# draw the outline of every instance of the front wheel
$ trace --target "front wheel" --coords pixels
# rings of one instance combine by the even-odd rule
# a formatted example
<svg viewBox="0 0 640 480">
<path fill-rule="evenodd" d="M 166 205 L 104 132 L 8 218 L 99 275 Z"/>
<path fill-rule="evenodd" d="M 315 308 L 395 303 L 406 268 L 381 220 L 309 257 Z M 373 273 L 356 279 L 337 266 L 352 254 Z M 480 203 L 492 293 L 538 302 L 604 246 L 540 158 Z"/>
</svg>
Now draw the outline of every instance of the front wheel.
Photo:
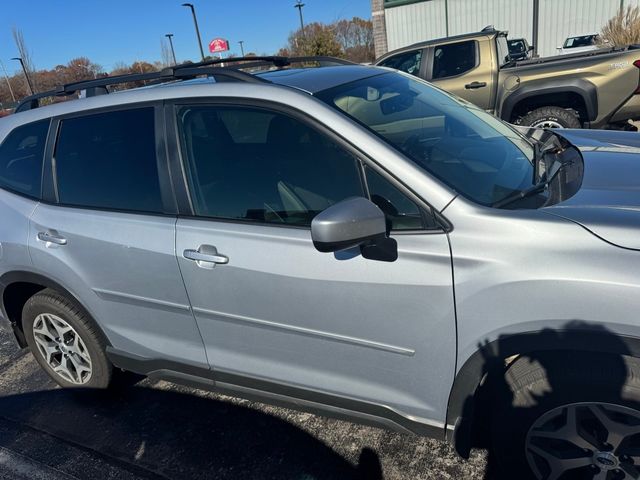
<svg viewBox="0 0 640 480">
<path fill-rule="evenodd" d="M 38 362 L 53 380 L 63 387 L 75 387 L 103 389 L 109 386 L 112 375 L 112 367 L 105 354 L 105 343 L 92 321 L 73 302 L 51 289 L 45 289 L 29 299 L 23 308 L 22 323 L 26 339 L 31 351 Z"/>
<path fill-rule="evenodd" d="M 640 362 L 634 358 L 596 354 L 580 355 L 556 352 L 535 359 L 525 358 L 517 359 L 505 374 L 501 398 L 496 401 L 495 416 L 492 422 L 492 448 L 499 478 L 511 478 L 518 471 L 518 478 L 536 480 L 627 480 L 640 478 Z"/>
<path fill-rule="evenodd" d="M 552 106 L 535 109 L 516 121 L 517 125 L 536 128 L 570 128 L 577 129 L 582 128 L 580 120 L 575 111 L 566 109 L 559 107 Z"/>
</svg>

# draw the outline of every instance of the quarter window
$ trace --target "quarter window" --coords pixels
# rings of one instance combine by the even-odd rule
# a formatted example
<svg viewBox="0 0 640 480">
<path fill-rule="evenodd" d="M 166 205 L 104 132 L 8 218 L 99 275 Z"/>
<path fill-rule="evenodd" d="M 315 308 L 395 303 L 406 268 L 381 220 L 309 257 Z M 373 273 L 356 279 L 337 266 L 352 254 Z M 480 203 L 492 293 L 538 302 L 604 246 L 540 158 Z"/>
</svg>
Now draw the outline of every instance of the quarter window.
<svg viewBox="0 0 640 480">
<path fill-rule="evenodd" d="M 448 44 L 435 47 L 432 79 L 440 79 L 460 75 L 473 69 L 476 65 L 476 41 L 466 41 L 463 42 Z"/>
<path fill-rule="evenodd" d="M 392 68 L 417 76 L 419 76 L 423 50 L 417 50 L 399 54 L 389 58 L 381 62 L 380 66 Z"/>
<path fill-rule="evenodd" d="M 18 127 L 9 134 L 0 147 L 0 187 L 35 198 L 39 198 L 41 190 L 42 169 L 45 145 L 49 127 L 49 120 L 44 120 Z"/>
<path fill-rule="evenodd" d="M 60 203 L 68 205 L 141 212 L 159 213 L 163 211 L 159 182 L 154 127 L 154 110 L 150 107 L 103 113 L 62 120 L 55 155 L 55 171 Z"/>
<path fill-rule="evenodd" d="M 409 230 L 418 230 L 428 228 L 436 228 L 436 223 L 432 215 L 423 215 L 419 207 L 403 193 L 371 168 L 366 168 L 366 177 L 371 201 L 377 205 L 385 214 L 390 230 L 396 231 Z M 428 226 L 425 221 L 426 217 L 430 220 Z"/>
<path fill-rule="evenodd" d="M 280 113 L 257 108 L 211 106 L 186 106 L 179 109 L 178 116 L 181 145 L 186 162 L 188 182 L 196 215 L 200 216 L 267 223 L 308 226 L 315 215 L 333 204 L 350 197 L 365 195 L 359 169 L 359 161 L 329 138 L 296 119 Z"/>
</svg>

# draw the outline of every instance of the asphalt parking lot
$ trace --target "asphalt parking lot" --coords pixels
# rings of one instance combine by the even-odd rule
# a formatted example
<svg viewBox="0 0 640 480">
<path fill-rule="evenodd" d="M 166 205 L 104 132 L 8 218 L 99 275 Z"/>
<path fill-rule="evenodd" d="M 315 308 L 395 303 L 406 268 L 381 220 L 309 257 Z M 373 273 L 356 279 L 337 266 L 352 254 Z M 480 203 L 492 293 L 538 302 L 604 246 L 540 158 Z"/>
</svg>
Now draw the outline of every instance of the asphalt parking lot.
<svg viewBox="0 0 640 480">
<path fill-rule="evenodd" d="M 483 479 L 486 462 L 483 452 L 474 452 L 471 461 L 460 460 L 445 442 L 401 435 L 373 428 L 231 398 L 161 382 L 131 379 L 113 393 L 98 392 L 72 393 L 57 388 L 40 369 L 30 353 L 18 351 L 9 332 L 0 331 L 0 479 L 235 479 L 284 479 L 307 480 L 332 479 L 402 480 L 435 479 Z"/>
</svg>

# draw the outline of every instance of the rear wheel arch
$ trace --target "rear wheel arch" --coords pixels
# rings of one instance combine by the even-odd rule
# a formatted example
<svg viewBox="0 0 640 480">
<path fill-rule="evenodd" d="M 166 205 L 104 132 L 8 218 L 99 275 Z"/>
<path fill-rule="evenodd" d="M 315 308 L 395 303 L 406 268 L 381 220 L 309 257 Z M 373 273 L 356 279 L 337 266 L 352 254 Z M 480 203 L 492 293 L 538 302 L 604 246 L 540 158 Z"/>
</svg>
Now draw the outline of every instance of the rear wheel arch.
<svg viewBox="0 0 640 480">
<path fill-rule="evenodd" d="M 529 356 L 536 357 L 554 352 L 571 352 L 576 355 L 603 354 L 613 356 L 640 359 L 640 338 L 615 334 L 597 325 L 592 328 L 581 324 L 576 329 L 550 329 L 502 336 L 496 340 L 480 345 L 477 351 L 469 357 L 457 373 L 450 393 L 447 411 L 447 425 L 453 425 L 453 429 L 447 431 L 447 437 L 461 456 L 467 458 L 473 445 L 481 441 L 484 446 L 482 437 L 488 421 L 488 416 L 483 414 L 483 408 L 490 407 L 486 402 L 490 400 L 489 388 L 485 388 L 489 383 L 488 379 L 505 373 L 508 367 L 516 362 L 519 358 Z"/>
<path fill-rule="evenodd" d="M 108 338 L 95 318 L 74 293 L 59 283 L 45 276 L 36 273 L 24 271 L 15 271 L 7 273 L 0 277 L 0 298 L 3 316 L 10 322 L 18 343 L 24 349 L 27 345 L 22 325 L 22 311 L 25 304 L 35 294 L 46 289 L 51 289 L 64 296 L 70 301 L 89 318 L 98 330 L 106 344 L 110 345 Z"/>
</svg>

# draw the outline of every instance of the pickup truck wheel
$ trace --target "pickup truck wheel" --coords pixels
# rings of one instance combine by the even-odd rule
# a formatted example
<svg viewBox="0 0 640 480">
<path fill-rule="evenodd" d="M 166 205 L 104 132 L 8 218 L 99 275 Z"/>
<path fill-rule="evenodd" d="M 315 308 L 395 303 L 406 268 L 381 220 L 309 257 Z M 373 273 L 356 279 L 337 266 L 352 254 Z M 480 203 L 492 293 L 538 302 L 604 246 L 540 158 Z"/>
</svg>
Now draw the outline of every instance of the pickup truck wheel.
<svg viewBox="0 0 640 480">
<path fill-rule="evenodd" d="M 519 471 L 518 478 L 531 480 L 598 479 L 607 480 L 640 478 L 640 361 L 627 357 L 591 353 L 583 355 L 563 352 L 549 352 L 543 357 L 518 359 L 507 369 L 502 387 L 497 386 L 491 436 L 492 452 L 495 463 L 492 467 L 498 478 L 513 478 L 514 473 Z"/>
<path fill-rule="evenodd" d="M 526 115 L 517 120 L 516 124 L 536 128 L 576 128 L 578 129 L 582 127 L 580 120 L 573 110 L 569 110 L 559 107 L 552 106 L 539 108 L 530 112 Z"/>
<path fill-rule="evenodd" d="M 104 341 L 92 322 L 72 301 L 52 289 L 45 289 L 29 299 L 23 308 L 22 323 L 26 339 L 32 353 L 40 365 L 54 381 L 63 387 L 103 389 L 109 386 L 112 375 L 112 367 L 105 354 Z"/>
</svg>

